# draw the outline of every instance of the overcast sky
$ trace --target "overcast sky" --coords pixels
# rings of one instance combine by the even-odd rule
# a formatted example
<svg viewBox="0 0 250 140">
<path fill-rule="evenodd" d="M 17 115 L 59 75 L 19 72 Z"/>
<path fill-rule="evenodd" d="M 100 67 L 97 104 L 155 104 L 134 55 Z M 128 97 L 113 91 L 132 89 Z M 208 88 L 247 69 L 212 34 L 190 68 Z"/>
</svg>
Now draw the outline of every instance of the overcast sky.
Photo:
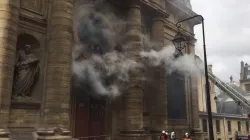
<svg viewBox="0 0 250 140">
<path fill-rule="evenodd" d="M 233 75 L 234 80 L 238 82 L 240 75 L 240 63 L 242 59 L 246 63 L 250 64 L 250 20 L 249 16 L 250 12 L 250 0 L 191 0 L 192 7 L 195 12 L 202 15 L 205 19 L 205 29 L 206 35 L 207 53 L 208 63 L 213 65 L 213 70 L 214 74 L 223 80 L 228 82 L 230 75 Z M 203 59 L 202 39 L 202 35 L 201 26 L 199 25 L 195 27 L 195 33 L 198 40 L 196 46 L 196 53 Z"/>
</svg>

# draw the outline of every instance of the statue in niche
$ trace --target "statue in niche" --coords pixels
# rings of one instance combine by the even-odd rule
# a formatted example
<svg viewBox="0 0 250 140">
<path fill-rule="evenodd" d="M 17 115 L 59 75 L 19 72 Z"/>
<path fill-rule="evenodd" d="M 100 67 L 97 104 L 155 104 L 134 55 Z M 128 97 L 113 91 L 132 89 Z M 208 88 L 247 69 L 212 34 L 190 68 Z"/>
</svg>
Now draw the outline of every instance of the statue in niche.
<svg viewBox="0 0 250 140">
<path fill-rule="evenodd" d="M 14 77 L 13 86 L 13 91 L 12 98 L 14 99 L 18 99 L 22 98 L 31 99 L 31 91 L 38 80 L 40 69 L 39 65 L 40 61 L 35 55 L 31 53 L 31 45 L 24 45 L 24 48 L 18 50 L 17 55 L 17 61 L 15 67 Z"/>
</svg>

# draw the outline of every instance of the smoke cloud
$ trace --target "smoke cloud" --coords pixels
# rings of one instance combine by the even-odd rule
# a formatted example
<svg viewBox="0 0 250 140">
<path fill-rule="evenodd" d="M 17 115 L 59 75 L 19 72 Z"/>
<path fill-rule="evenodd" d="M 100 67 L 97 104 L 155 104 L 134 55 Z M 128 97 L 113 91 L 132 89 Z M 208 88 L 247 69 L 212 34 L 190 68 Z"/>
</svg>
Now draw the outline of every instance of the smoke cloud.
<svg viewBox="0 0 250 140">
<path fill-rule="evenodd" d="M 166 46 L 168 47 L 162 47 L 164 48 L 159 51 L 152 50 L 150 51 L 142 51 L 140 54 L 142 58 L 146 59 L 149 65 L 157 66 L 161 65 L 165 65 L 167 72 L 167 74 L 171 74 L 172 72 L 177 71 L 184 74 L 188 73 L 192 75 L 196 75 L 198 73 L 196 72 L 200 72 L 203 70 L 203 66 L 201 62 L 200 64 L 195 58 L 194 55 L 184 54 L 183 56 L 175 57 L 177 52 L 176 53 L 175 47 L 171 46 Z"/>
<path fill-rule="evenodd" d="M 141 44 L 143 51 L 139 54 L 146 62 L 138 62 L 130 58 L 126 57 L 122 50 L 127 47 L 128 47 L 124 40 L 126 32 L 126 22 L 114 15 L 112 11 L 108 11 L 109 8 L 101 8 L 109 6 L 101 1 L 94 1 L 88 2 L 84 1 L 76 1 L 74 15 L 74 35 L 76 43 L 73 48 L 73 63 L 72 61 L 73 73 L 76 81 L 76 85 L 82 87 L 88 87 L 92 94 L 116 97 L 120 95 L 122 88 L 129 80 L 129 73 L 139 68 L 143 68 L 145 64 L 151 66 L 165 65 L 168 74 L 170 74 L 174 71 L 178 71 L 182 73 L 189 73 L 193 74 L 203 67 L 198 64 L 198 70 L 194 57 L 190 55 L 186 55 L 176 58 L 175 57 L 176 52 L 173 46 L 164 47 L 159 51 L 152 50 L 158 44 L 153 42 L 146 36 L 141 34 Z"/>
<path fill-rule="evenodd" d="M 107 10 L 108 8 L 105 9 L 101 7 L 109 7 L 101 1 L 77 1 L 75 4 L 76 6 L 74 18 L 74 29 L 76 41 L 76 44 L 73 49 L 73 73 L 76 78 L 77 82 L 74 82 L 79 86 L 83 86 L 88 87 L 92 94 L 102 95 L 106 95 L 114 97 L 119 96 L 121 92 L 121 88 L 123 84 L 129 80 L 129 72 L 142 66 L 134 60 L 127 58 L 122 52 L 122 47 L 126 24 L 123 20 L 117 18 L 112 12 Z"/>
</svg>

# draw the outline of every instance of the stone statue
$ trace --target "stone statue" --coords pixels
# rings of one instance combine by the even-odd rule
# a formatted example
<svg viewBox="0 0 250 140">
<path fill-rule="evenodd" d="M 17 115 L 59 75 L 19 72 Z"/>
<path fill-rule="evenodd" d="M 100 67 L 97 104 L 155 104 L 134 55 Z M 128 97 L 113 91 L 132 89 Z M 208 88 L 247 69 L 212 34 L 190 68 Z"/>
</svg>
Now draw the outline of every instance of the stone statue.
<svg viewBox="0 0 250 140">
<path fill-rule="evenodd" d="M 230 77 L 230 81 L 232 84 L 233 80 L 233 77 L 231 75 Z"/>
<path fill-rule="evenodd" d="M 19 50 L 17 53 L 17 61 L 15 67 L 14 79 L 13 84 L 13 91 L 12 98 L 21 97 L 30 97 L 31 95 L 31 91 L 33 87 L 37 81 L 39 76 L 40 69 L 39 64 L 40 60 L 34 55 L 30 52 L 31 46 L 29 45 L 25 45 L 23 49 Z"/>
</svg>

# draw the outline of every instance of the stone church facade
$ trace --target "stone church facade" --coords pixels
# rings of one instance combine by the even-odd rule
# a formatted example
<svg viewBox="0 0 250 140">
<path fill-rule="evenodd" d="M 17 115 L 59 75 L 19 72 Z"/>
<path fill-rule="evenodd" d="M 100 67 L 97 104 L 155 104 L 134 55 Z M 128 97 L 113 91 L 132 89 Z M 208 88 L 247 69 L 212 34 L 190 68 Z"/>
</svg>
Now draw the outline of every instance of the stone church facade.
<svg viewBox="0 0 250 140">
<path fill-rule="evenodd" d="M 182 77 L 177 75 L 167 76 L 163 67 L 151 67 L 146 72 L 152 80 L 148 83 L 141 83 L 137 77 L 141 75 L 141 72 L 131 74 L 130 81 L 125 93 L 118 100 L 104 99 L 104 103 L 98 100 L 96 105 L 105 106 L 105 111 L 96 110 L 95 112 L 92 108 L 92 115 L 99 116 L 97 120 L 89 121 L 89 118 L 82 121 L 77 119 L 91 114 L 83 108 L 87 106 L 94 107 L 91 101 L 87 103 L 82 103 L 76 99 L 77 95 L 73 92 L 71 84 L 72 74 L 71 66 L 72 62 L 72 47 L 74 43 L 73 30 L 73 14 L 74 4 L 73 0 L 2 0 L 0 3 L 0 43 L 1 41 L 0 52 L 0 139 L 23 139 L 28 140 L 32 137 L 40 139 L 56 139 L 61 140 L 73 137 L 83 137 L 105 135 L 111 139 L 154 139 L 157 134 L 162 130 L 176 131 L 178 136 L 182 136 L 185 132 L 189 132 L 199 139 L 200 131 L 199 123 L 198 104 L 198 100 L 197 90 L 194 86 L 196 81 L 188 76 Z M 174 37 L 178 30 L 175 25 L 178 20 L 192 16 L 196 14 L 187 6 L 180 2 L 169 0 L 145 0 L 121 1 L 106 0 L 105 2 L 122 15 L 129 21 L 128 30 L 132 32 L 128 36 L 128 41 L 132 42 L 136 45 L 125 51 L 132 57 L 139 60 L 138 55 L 140 48 L 138 44 L 141 33 L 149 34 L 152 40 L 158 42 L 161 46 L 171 44 Z M 195 40 L 193 31 L 193 27 L 200 23 L 196 19 L 182 24 L 181 32 L 186 35 L 189 40 L 189 45 L 182 51 L 185 53 L 194 54 L 194 46 Z M 91 128 L 102 128 L 98 132 L 92 133 Z M 88 128 L 83 128 L 86 122 L 91 122 Z M 175 92 L 176 89 L 180 89 L 177 95 Z"/>
</svg>

